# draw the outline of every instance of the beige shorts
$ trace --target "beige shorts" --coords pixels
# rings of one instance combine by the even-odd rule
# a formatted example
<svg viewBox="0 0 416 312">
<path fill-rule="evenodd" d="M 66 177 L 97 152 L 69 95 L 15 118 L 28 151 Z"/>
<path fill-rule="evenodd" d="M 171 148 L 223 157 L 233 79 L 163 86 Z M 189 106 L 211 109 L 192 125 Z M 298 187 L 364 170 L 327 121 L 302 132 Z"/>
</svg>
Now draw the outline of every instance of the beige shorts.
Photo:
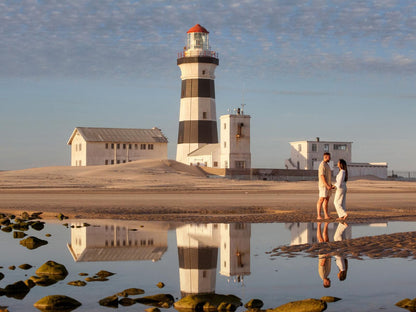
<svg viewBox="0 0 416 312">
<path fill-rule="evenodd" d="M 332 192 L 331 188 L 329 191 L 326 187 L 319 187 L 319 195 L 320 199 L 322 196 L 323 198 L 330 197 Z"/>
</svg>

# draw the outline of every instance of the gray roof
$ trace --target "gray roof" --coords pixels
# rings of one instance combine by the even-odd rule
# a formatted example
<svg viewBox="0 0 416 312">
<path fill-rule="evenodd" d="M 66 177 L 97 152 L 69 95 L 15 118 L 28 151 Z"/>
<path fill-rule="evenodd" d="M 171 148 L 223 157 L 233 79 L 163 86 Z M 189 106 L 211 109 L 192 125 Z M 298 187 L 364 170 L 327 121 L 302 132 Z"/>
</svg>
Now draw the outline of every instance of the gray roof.
<svg viewBox="0 0 416 312">
<path fill-rule="evenodd" d="M 164 136 L 161 130 L 155 127 L 151 129 L 143 129 L 121 128 L 106 128 L 84 127 L 77 127 L 73 132 L 68 142 L 70 146 L 74 137 L 77 132 L 83 137 L 85 141 L 90 142 L 105 142 L 128 143 L 167 143 L 168 139 Z"/>
</svg>

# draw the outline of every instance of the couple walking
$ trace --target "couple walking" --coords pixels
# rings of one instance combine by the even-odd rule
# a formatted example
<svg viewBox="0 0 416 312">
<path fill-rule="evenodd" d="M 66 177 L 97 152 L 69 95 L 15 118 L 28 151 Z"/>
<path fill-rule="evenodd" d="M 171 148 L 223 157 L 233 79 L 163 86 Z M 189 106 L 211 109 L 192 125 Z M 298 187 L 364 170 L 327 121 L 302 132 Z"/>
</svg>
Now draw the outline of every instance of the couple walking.
<svg viewBox="0 0 416 312">
<path fill-rule="evenodd" d="M 338 220 L 343 221 L 349 216 L 346 212 L 346 194 L 347 190 L 346 183 L 348 180 L 348 173 L 346 161 L 344 159 L 340 159 L 337 165 L 339 169 L 339 172 L 337 176 L 335 185 L 331 184 L 332 173 L 328 163 L 331 159 L 330 153 L 324 153 L 323 160 L 320 165 L 318 170 L 319 182 L 319 198 L 317 204 L 317 219 L 322 221 L 321 210 L 322 207 L 324 214 L 324 219 L 330 219 L 328 212 L 328 204 L 332 191 L 332 189 L 336 189 L 334 203 L 338 216 Z"/>
</svg>

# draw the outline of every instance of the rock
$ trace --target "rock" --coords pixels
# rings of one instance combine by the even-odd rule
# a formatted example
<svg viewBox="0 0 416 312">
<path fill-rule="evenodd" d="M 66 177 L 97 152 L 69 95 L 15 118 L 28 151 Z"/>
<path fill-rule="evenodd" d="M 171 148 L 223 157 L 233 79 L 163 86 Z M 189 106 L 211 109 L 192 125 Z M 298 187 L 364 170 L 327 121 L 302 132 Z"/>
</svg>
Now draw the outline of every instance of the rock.
<svg viewBox="0 0 416 312">
<path fill-rule="evenodd" d="M 208 294 L 207 294 L 199 294 L 195 295 L 189 295 L 176 302 L 175 302 L 174 306 L 176 310 L 183 309 L 187 309 L 198 310 L 202 308 L 205 304 L 209 303 L 209 305 L 217 308 L 221 305 L 222 309 L 230 304 L 229 308 L 235 307 L 236 308 L 242 305 L 240 298 L 233 295 Z"/>
<path fill-rule="evenodd" d="M 102 282 L 110 280 L 104 277 L 99 277 L 93 276 L 95 277 L 89 277 L 85 278 L 85 281 L 90 282 Z"/>
<path fill-rule="evenodd" d="M 80 273 L 77 275 L 82 276 L 87 276 L 90 274 L 86 273 Z"/>
<path fill-rule="evenodd" d="M 1 229 L 3 232 L 7 232 L 8 233 L 12 231 L 13 230 L 12 227 L 8 226 L 4 226 L 6 227 L 2 227 Z"/>
<path fill-rule="evenodd" d="M 119 304 L 123 306 L 130 306 L 136 303 L 137 302 L 133 299 L 129 298 L 123 298 L 119 300 Z"/>
<path fill-rule="evenodd" d="M 42 311 L 69 311 L 81 306 L 80 302 L 72 298 L 62 295 L 50 295 L 52 296 L 47 296 L 41 299 L 34 304 L 34 308 L 35 307 Z"/>
<path fill-rule="evenodd" d="M 262 308 L 264 303 L 259 299 L 252 299 L 243 306 L 247 308 L 248 309 L 258 309 Z"/>
<path fill-rule="evenodd" d="M 66 284 L 70 285 L 80 287 L 86 286 L 87 284 L 86 282 L 79 280 L 75 281 L 71 281 Z"/>
<path fill-rule="evenodd" d="M 9 218 L 5 217 L 0 219 L 0 224 L 6 226 L 7 226 L 11 223 Z"/>
<path fill-rule="evenodd" d="M 53 261 L 49 260 L 37 269 L 36 272 L 37 275 L 43 275 L 52 276 L 55 278 L 60 279 L 64 279 L 68 274 L 68 272 L 64 265 L 57 263 Z"/>
<path fill-rule="evenodd" d="M 102 270 L 97 273 L 95 275 L 99 277 L 108 277 L 113 275 L 116 274 L 108 271 Z"/>
<path fill-rule="evenodd" d="M 13 234 L 13 238 L 17 239 L 21 239 L 25 237 L 26 235 L 27 237 L 27 234 L 23 232 L 19 231 L 14 231 Z"/>
<path fill-rule="evenodd" d="M 407 298 L 400 301 L 395 304 L 397 306 L 408 310 L 412 312 L 415 312 L 416 310 L 416 298 L 412 300 L 408 298 Z"/>
<path fill-rule="evenodd" d="M 4 274 L 0 272 L 0 279 L 1 281 L 4 277 Z"/>
<path fill-rule="evenodd" d="M 137 295 L 144 294 L 145 292 L 144 290 L 136 288 L 128 288 L 130 289 L 126 289 L 121 292 L 117 293 L 116 295 L 121 297 L 125 297 Z"/>
<path fill-rule="evenodd" d="M 41 216 L 40 215 L 44 213 L 42 212 L 35 212 L 31 214 L 30 217 L 31 220 L 36 219 L 41 219 Z"/>
<path fill-rule="evenodd" d="M 35 231 L 40 231 L 44 229 L 44 222 L 43 222 L 37 221 L 39 222 L 35 222 L 31 224 L 32 229 L 37 230 Z"/>
<path fill-rule="evenodd" d="M 20 244 L 31 250 L 38 248 L 44 245 L 48 244 L 48 242 L 44 240 L 31 236 L 28 237 L 20 241 Z"/>
<path fill-rule="evenodd" d="M 101 306 L 112 307 L 117 308 L 118 306 L 118 297 L 116 295 L 112 295 L 114 296 L 111 296 L 104 298 L 99 301 L 99 303 Z"/>
<path fill-rule="evenodd" d="M 217 311 L 234 311 L 238 308 L 237 307 L 230 303 L 223 302 L 217 307 Z M 248 309 L 252 311 L 258 310 L 259 309 Z"/>
<path fill-rule="evenodd" d="M 17 299 L 22 299 L 29 293 L 30 289 L 23 281 L 19 281 L 15 283 L 8 285 L 4 288 L 5 293 L 7 297 L 11 297 Z"/>
<path fill-rule="evenodd" d="M 30 289 L 34 287 L 35 286 L 36 286 L 35 282 L 33 280 L 29 279 L 25 280 L 24 282 L 29 289 L 30 287 Z"/>
<path fill-rule="evenodd" d="M 60 213 L 57 217 L 58 219 L 62 221 L 62 220 L 67 219 L 68 219 L 68 216 L 63 215 L 65 214 Z"/>
<path fill-rule="evenodd" d="M 19 223 L 15 223 L 10 225 L 11 228 L 15 230 L 21 231 L 25 231 L 29 230 L 29 225 L 27 223 L 23 222 Z"/>
<path fill-rule="evenodd" d="M 44 235 L 46 236 L 44 237 L 51 237 L 52 235 L 48 233 Z"/>
<path fill-rule="evenodd" d="M 159 288 L 162 288 L 166 285 L 162 282 L 159 282 L 156 286 Z"/>
<path fill-rule="evenodd" d="M 143 304 L 148 305 L 159 307 L 170 308 L 174 302 L 174 298 L 172 295 L 168 294 L 159 294 L 157 295 L 149 296 L 136 299 L 136 302 Z"/>
<path fill-rule="evenodd" d="M 153 307 L 145 309 L 146 312 L 160 312 L 162 311 L 158 308 L 156 307 Z"/>
<path fill-rule="evenodd" d="M 52 278 L 46 275 L 42 276 L 31 276 L 29 279 L 38 286 L 46 287 L 54 284 L 58 282 L 61 279 L 58 279 Z"/>
<path fill-rule="evenodd" d="M 29 220 L 30 217 L 28 213 L 27 212 L 23 212 L 21 215 L 21 219 L 24 220 Z"/>
<path fill-rule="evenodd" d="M 33 267 L 31 266 L 33 265 L 27 264 L 22 264 L 18 266 L 20 269 L 27 270 Z"/>
<path fill-rule="evenodd" d="M 328 303 L 336 302 L 343 299 L 340 298 L 331 296 L 324 296 L 323 298 L 322 296 L 320 300 L 324 301 Z"/>
<path fill-rule="evenodd" d="M 9 307 L 5 306 L 0 306 L 0 312 L 9 312 L 9 310 L 7 308 Z"/>
<path fill-rule="evenodd" d="M 265 311 L 270 312 L 319 312 L 324 311 L 327 307 L 327 305 L 325 301 L 320 300 L 310 298 L 312 299 L 308 299 L 297 301 L 287 303 L 274 309 L 268 309 Z"/>
<path fill-rule="evenodd" d="M 9 266 L 9 270 L 15 270 L 16 268 L 16 266 L 12 265 L 13 266 Z"/>
</svg>

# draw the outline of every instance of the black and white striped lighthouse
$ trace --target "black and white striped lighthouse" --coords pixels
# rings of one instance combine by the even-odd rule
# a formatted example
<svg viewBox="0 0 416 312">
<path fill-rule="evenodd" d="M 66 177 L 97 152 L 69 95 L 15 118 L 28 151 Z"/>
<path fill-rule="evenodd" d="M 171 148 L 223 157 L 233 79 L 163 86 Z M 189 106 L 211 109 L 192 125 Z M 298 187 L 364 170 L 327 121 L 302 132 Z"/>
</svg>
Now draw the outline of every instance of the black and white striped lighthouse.
<svg viewBox="0 0 416 312">
<path fill-rule="evenodd" d="M 217 125 L 216 116 L 215 90 L 214 81 L 215 77 L 214 73 L 219 61 L 217 53 L 211 50 L 209 44 L 209 33 L 205 28 L 198 24 L 195 25 L 187 31 L 187 42 L 183 52 L 179 53 L 177 63 L 181 70 L 181 78 L 182 82 L 180 108 L 178 140 L 176 160 L 183 163 L 189 164 L 188 159 L 188 154 L 198 149 L 207 144 L 218 143 Z"/>
</svg>

